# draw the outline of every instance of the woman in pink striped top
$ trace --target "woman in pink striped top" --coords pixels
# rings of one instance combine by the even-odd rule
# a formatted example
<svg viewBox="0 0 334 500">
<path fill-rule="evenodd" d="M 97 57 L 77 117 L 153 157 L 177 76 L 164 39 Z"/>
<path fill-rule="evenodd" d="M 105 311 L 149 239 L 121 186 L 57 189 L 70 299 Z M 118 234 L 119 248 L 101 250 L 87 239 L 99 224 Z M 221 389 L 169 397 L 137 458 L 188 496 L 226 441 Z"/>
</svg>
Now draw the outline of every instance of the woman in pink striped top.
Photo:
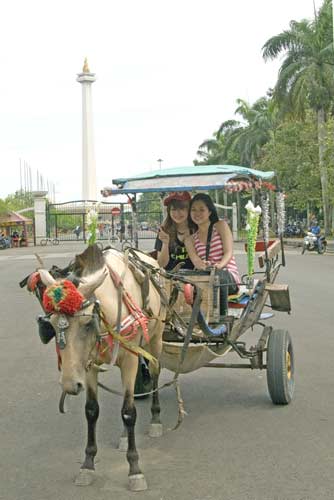
<svg viewBox="0 0 334 500">
<path fill-rule="evenodd" d="M 239 274 L 235 259 L 233 255 L 233 238 L 228 224 L 224 220 L 219 220 L 217 212 L 212 200 L 207 194 L 199 193 L 192 198 L 189 211 L 191 219 L 198 229 L 193 235 L 188 237 L 185 242 L 189 257 L 197 269 L 204 270 L 213 265 L 220 274 L 221 288 L 221 295 L 222 315 L 226 314 L 227 306 L 227 295 L 237 293 L 240 280 Z M 208 246 L 208 236 L 211 231 L 211 239 Z"/>
</svg>

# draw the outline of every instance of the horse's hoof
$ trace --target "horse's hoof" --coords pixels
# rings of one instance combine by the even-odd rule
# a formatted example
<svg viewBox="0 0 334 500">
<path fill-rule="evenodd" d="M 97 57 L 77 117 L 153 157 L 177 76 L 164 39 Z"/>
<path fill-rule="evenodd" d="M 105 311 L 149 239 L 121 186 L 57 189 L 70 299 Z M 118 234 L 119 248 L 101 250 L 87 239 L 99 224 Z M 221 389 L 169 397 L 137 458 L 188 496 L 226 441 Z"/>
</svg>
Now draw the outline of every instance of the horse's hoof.
<svg viewBox="0 0 334 500">
<path fill-rule="evenodd" d="M 153 438 L 160 437 L 163 435 L 163 427 L 161 423 L 153 423 L 151 424 L 150 425 L 149 432 L 149 436 Z"/>
<path fill-rule="evenodd" d="M 127 452 L 128 448 L 128 438 L 122 436 L 119 441 L 118 450 L 122 452 Z"/>
<path fill-rule="evenodd" d="M 134 474 L 136 475 L 129 476 L 129 489 L 132 491 L 143 491 L 148 489 L 147 483 L 145 478 L 143 474 Z"/>
<path fill-rule="evenodd" d="M 94 482 L 95 478 L 95 471 L 90 469 L 81 469 L 79 475 L 76 477 L 75 481 L 75 485 L 78 486 L 88 486 Z"/>
</svg>

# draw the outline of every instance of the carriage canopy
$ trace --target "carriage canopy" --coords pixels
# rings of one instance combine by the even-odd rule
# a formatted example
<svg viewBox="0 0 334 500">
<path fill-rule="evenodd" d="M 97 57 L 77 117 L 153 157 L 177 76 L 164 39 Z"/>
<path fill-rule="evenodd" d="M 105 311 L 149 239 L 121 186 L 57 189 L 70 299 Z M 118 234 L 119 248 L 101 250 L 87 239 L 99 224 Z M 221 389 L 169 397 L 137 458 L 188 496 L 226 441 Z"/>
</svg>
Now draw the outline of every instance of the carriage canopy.
<svg viewBox="0 0 334 500">
<path fill-rule="evenodd" d="M 147 172 L 130 177 L 113 179 L 113 186 L 104 188 L 101 192 L 104 197 L 116 194 L 124 194 L 149 192 L 188 191 L 212 190 L 217 189 L 240 190 L 252 188 L 259 188 L 264 184 L 269 184 L 269 181 L 275 176 L 275 172 L 269 171 L 265 172 L 245 167 L 232 165 L 209 165 L 205 166 L 190 166 L 165 169 Z"/>
</svg>

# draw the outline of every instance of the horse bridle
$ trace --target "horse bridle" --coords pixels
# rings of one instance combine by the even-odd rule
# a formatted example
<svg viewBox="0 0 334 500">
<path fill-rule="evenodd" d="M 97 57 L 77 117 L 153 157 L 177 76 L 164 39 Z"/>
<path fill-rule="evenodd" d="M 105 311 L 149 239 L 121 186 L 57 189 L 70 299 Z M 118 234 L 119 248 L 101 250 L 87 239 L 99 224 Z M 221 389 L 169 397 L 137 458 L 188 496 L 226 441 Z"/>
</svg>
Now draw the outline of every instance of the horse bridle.
<svg viewBox="0 0 334 500">
<path fill-rule="evenodd" d="M 100 312 L 100 301 L 96 300 L 88 300 L 84 301 L 80 309 L 77 313 L 74 313 L 72 317 L 80 317 L 87 316 L 93 318 L 94 322 L 94 330 L 96 337 L 96 341 L 100 344 L 101 336 L 101 332 L 100 323 L 101 319 Z M 56 343 L 60 350 L 65 349 L 66 345 L 66 337 L 65 333 L 69 325 L 68 315 L 58 312 L 59 316 L 57 324 L 58 329 L 55 333 Z M 83 312 L 84 310 L 94 303 L 93 311 L 90 313 Z M 51 317 L 54 312 L 47 314 L 43 316 L 43 320 L 47 320 Z"/>
</svg>

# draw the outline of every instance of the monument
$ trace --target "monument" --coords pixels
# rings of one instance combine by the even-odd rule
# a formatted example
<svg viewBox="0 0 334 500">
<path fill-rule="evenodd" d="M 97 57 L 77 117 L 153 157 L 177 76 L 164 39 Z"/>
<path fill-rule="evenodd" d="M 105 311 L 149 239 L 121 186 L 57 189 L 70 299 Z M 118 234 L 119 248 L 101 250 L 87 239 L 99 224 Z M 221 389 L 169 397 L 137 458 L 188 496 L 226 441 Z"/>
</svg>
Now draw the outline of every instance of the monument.
<svg viewBox="0 0 334 500">
<path fill-rule="evenodd" d="M 96 82 L 95 74 L 90 72 L 86 57 L 82 71 L 82 72 L 77 75 L 77 80 L 82 86 L 82 200 L 96 200 L 97 195 L 96 178 L 96 171 L 94 145 L 93 128 L 92 94 L 92 83 Z"/>
</svg>

